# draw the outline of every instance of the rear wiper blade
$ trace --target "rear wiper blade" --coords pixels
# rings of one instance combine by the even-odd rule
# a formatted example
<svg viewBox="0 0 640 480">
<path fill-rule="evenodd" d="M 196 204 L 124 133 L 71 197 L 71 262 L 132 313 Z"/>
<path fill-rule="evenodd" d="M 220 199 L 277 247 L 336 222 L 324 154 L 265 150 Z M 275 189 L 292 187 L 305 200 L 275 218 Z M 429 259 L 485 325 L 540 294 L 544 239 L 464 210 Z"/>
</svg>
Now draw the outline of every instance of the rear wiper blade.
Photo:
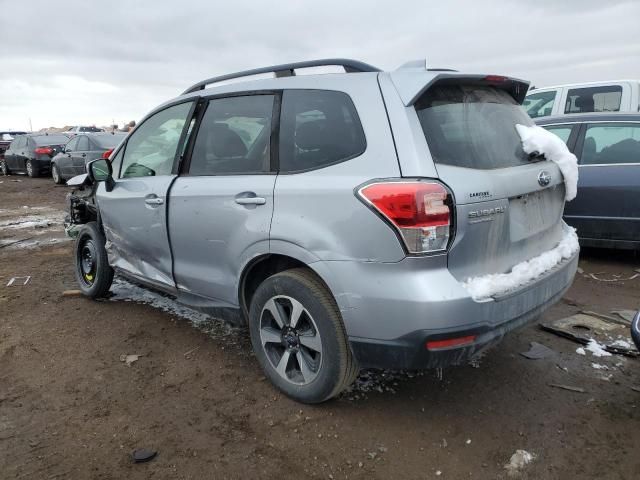
<svg viewBox="0 0 640 480">
<path fill-rule="evenodd" d="M 531 162 L 536 162 L 546 160 L 546 158 L 544 154 L 537 151 L 535 151 L 528 154 L 528 160 Z"/>
</svg>

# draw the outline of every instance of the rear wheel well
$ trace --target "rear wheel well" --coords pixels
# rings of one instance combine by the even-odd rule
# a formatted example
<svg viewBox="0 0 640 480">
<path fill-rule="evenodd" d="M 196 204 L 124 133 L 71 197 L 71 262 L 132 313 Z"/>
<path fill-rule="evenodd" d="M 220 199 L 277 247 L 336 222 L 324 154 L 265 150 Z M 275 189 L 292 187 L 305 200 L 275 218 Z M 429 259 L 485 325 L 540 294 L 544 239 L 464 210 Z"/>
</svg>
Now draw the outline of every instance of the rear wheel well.
<svg viewBox="0 0 640 480">
<path fill-rule="evenodd" d="M 239 300 L 244 320 L 248 319 L 249 308 L 253 295 L 261 283 L 269 277 L 280 272 L 296 268 L 305 268 L 312 271 L 306 264 L 294 258 L 285 255 L 273 254 L 260 257 L 252 262 L 245 270 L 241 278 L 239 296 Z"/>
</svg>

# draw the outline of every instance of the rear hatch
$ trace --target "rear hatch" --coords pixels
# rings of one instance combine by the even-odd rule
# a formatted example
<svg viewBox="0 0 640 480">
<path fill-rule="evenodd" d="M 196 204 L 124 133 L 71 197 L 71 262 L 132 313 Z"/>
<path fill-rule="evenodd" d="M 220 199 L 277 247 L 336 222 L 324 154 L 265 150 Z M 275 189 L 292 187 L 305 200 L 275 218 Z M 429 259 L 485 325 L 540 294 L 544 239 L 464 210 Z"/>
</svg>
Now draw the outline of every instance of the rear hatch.
<svg viewBox="0 0 640 480">
<path fill-rule="evenodd" d="M 555 247 L 562 237 L 562 215 L 564 204 L 564 185 L 561 173 L 555 164 L 540 157 L 531 158 L 523 151 L 515 124 L 533 125 L 532 121 L 520 106 L 521 99 L 514 95 L 510 80 L 503 77 L 483 79 L 448 78 L 435 82 L 416 99 L 414 106 L 439 178 L 451 189 L 455 200 L 455 235 L 448 255 L 448 266 L 453 275 L 460 280 L 485 274 L 507 272 L 515 265 Z"/>
</svg>

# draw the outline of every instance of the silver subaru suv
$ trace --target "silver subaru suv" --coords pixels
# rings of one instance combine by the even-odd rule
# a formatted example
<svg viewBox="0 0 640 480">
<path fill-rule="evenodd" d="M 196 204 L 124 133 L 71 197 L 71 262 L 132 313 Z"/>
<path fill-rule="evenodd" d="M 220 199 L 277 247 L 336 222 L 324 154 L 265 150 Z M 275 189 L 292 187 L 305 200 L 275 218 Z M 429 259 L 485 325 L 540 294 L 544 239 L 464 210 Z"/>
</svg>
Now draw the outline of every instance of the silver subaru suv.
<svg viewBox="0 0 640 480">
<path fill-rule="evenodd" d="M 109 157 L 89 163 L 84 181 L 91 193 L 71 196 L 71 227 L 76 230 L 76 275 L 82 291 L 91 298 L 107 296 L 115 272 L 134 281 L 174 296 L 179 302 L 248 327 L 257 360 L 272 383 L 290 397 L 305 403 L 324 402 L 350 385 L 361 368 L 424 369 L 464 363 L 499 341 L 505 333 L 534 319 L 561 297 L 572 281 L 577 265 L 577 250 L 526 281 L 480 295 L 469 287 L 474 280 L 509 274 L 515 266 L 555 249 L 567 231 L 562 221 L 565 187 L 560 169 L 540 155 L 524 153 L 515 125 L 533 125 L 520 105 L 527 91 L 527 81 L 493 75 L 471 75 L 412 62 L 390 73 L 353 60 L 333 59 L 267 67 L 204 80 L 152 111 Z M 331 65 L 344 67 L 344 73 L 295 75 L 301 69 Z M 272 78 L 254 78 L 270 71 Z"/>
</svg>

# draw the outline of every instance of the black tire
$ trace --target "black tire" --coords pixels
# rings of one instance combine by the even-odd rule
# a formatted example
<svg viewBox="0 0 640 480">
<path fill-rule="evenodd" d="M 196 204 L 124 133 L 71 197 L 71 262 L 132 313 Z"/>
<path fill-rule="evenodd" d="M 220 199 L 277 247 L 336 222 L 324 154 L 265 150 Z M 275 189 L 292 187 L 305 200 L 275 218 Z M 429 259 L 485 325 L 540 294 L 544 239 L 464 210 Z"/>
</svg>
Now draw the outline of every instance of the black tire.
<svg viewBox="0 0 640 480">
<path fill-rule="evenodd" d="M 92 298 L 100 298 L 106 296 L 111 286 L 114 274 L 113 268 L 109 267 L 107 253 L 105 247 L 105 239 L 96 222 L 89 222 L 82 227 L 76 240 L 75 247 L 75 270 L 76 278 L 81 290 L 85 296 Z"/>
<path fill-rule="evenodd" d="M 11 173 L 10 172 L 6 163 L 5 159 L 3 158 L 4 159 L 0 159 L 0 173 L 5 176 L 7 176 Z"/>
<path fill-rule="evenodd" d="M 39 175 L 38 167 L 34 163 L 31 159 L 28 159 L 25 164 L 25 169 L 29 177 L 34 178 L 38 177 Z"/>
<path fill-rule="evenodd" d="M 353 382 L 359 370 L 350 348 L 345 330 L 338 307 L 330 291 L 312 271 L 301 267 L 276 274 L 265 280 L 257 289 L 251 301 L 249 316 L 249 326 L 253 349 L 265 374 L 278 389 L 291 398 L 303 403 L 320 403 L 337 395 Z M 287 302 L 294 299 L 304 309 L 292 335 L 287 337 L 292 330 L 289 326 L 279 330 L 267 304 L 272 301 Z M 320 357 L 314 349 L 308 349 L 301 339 L 317 337 L 320 342 Z M 281 335 L 281 343 L 267 340 L 264 345 L 261 335 L 267 330 L 271 331 L 263 334 L 276 338 Z M 291 352 L 284 363 L 284 375 L 278 372 L 277 367 L 287 351 Z M 304 360 L 306 364 L 306 375 L 313 380 L 307 381 L 301 364 Z M 285 305 L 283 311 L 291 314 L 293 307 L 289 308 Z M 287 373 L 287 364 L 291 367 Z M 288 375 L 296 376 L 292 380 Z M 295 338 L 299 340 L 296 347 Z"/>
<path fill-rule="evenodd" d="M 52 167 L 52 177 L 55 184 L 61 185 L 65 183 L 65 181 L 61 176 L 55 163 L 53 163 L 51 169 Z"/>
</svg>

